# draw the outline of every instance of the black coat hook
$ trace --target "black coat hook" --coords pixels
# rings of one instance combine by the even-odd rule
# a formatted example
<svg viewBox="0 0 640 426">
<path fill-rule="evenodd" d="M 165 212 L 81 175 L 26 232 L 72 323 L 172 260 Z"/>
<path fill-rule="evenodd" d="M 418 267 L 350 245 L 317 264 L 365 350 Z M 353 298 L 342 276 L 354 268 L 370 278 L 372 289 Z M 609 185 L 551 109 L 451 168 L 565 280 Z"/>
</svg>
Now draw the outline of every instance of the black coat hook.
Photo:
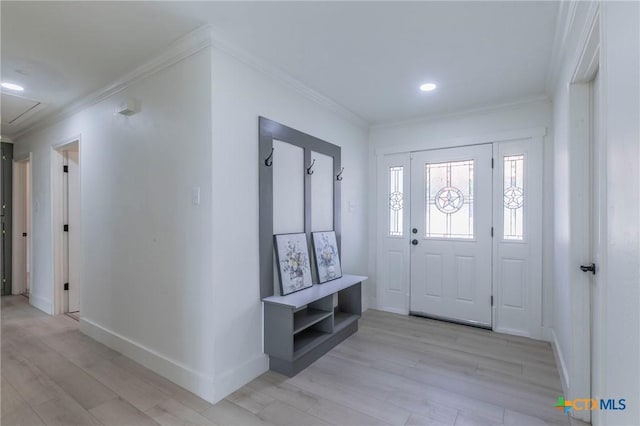
<svg viewBox="0 0 640 426">
<path fill-rule="evenodd" d="M 315 165 L 315 159 L 313 159 L 312 163 L 310 165 L 306 170 L 307 170 L 307 174 L 311 175 L 315 172 L 312 170 L 314 163 Z"/>
<path fill-rule="evenodd" d="M 270 167 L 271 167 L 273 163 L 272 156 L 273 158 L 274 148 L 272 147 L 270 155 L 266 158 L 264 162 L 265 166 Z"/>
<path fill-rule="evenodd" d="M 342 174 L 344 170 L 344 167 L 342 167 L 340 171 L 337 175 L 336 177 L 337 181 L 342 181 L 343 179 Z"/>
</svg>

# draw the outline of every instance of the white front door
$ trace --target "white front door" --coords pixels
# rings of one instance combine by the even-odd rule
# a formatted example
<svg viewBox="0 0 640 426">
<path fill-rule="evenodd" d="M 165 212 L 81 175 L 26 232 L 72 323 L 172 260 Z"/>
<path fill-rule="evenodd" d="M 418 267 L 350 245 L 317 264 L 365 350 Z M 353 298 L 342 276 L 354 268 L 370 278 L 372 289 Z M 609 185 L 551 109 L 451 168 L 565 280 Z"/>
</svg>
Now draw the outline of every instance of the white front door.
<svg viewBox="0 0 640 426">
<path fill-rule="evenodd" d="M 488 144 L 466 147 L 417 152 L 411 155 L 411 235 L 410 311 L 415 314 L 455 320 L 490 327 L 492 323 L 492 310 L 491 306 L 492 284 L 492 146 Z"/>
</svg>

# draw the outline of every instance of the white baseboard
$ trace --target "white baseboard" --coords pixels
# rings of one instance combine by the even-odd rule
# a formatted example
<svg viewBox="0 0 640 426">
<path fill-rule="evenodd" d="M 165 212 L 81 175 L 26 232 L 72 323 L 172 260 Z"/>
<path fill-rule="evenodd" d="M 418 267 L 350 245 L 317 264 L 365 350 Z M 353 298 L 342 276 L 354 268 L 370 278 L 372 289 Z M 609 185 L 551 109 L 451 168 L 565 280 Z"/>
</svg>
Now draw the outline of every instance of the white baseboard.
<svg viewBox="0 0 640 426">
<path fill-rule="evenodd" d="M 563 392 L 566 397 L 569 397 L 569 380 L 568 371 L 558 341 L 557 336 L 554 329 L 551 329 L 551 338 L 552 347 L 554 355 L 560 374 L 561 381 Z"/>
<path fill-rule="evenodd" d="M 392 313 L 403 315 L 410 315 L 408 314 L 410 313 L 405 310 L 387 307 L 381 307 L 383 306 L 376 308 L 381 311 Z"/>
<path fill-rule="evenodd" d="M 536 329 L 533 333 L 529 330 L 522 330 L 514 329 L 506 327 L 494 327 L 493 330 L 494 332 L 512 335 L 528 338 L 533 340 L 537 340 L 551 342 L 551 340 L 545 336 L 542 328 Z"/>
<path fill-rule="evenodd" d="M 215 383 L 212 403 L 216 403 L 262 374 L 269 370 L 269 363 L 268 356 L 264 354 L 260 354 L 237 367 L 231 370 L 225 372 L 215 378 Z"/>
<path fill-rule="evenodd" d="M 505 327 L 495 327 L 494 326 L 493 331 L 499 333 L 512 335 L 529 338 L 532 338 L 529 332 Z"/>
<path fill-rule="evenodd" d="M 46 314 L 53 315 L 53 305 L 51 300 L 40 297 L 30 293 L 29 303 L 34 307 L 46 313 Z"/>
<path fill-rule="evenodd" d="M 144 366 L 204 399 L 210 402 L 215 402 L 214 391 L 214 382 L 211 376 L 196 371 L 174 360 L 168 358 L 127 338 L 105 328 L 81 316 L 79 326 L 83 333 L 130 358 Z"/>
</svg>

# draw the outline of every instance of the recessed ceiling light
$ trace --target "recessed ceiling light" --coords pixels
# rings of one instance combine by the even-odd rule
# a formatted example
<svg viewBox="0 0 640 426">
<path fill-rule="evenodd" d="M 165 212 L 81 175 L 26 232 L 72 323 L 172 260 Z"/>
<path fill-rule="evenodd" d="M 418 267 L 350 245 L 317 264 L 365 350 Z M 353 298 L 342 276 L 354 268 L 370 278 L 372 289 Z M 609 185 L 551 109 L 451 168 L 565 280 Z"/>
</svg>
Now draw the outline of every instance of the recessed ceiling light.
<svg viewBox="0 0 640 426">
<path fill-rule="evenodd" d="M 7 89 L 17 91 L 22 91 L 25 89 L 21 86 L 13 83 L 6 82 L 2 82 L 4 83 L 1 83 L 1 86 Z"/>
<path fill-rule="evenodd" d="M 437 86 L 433 83 L 425 83 L 420 86 L 420 90 L 423 91 L 427 92 L 435 90 Z"/>
</svg>

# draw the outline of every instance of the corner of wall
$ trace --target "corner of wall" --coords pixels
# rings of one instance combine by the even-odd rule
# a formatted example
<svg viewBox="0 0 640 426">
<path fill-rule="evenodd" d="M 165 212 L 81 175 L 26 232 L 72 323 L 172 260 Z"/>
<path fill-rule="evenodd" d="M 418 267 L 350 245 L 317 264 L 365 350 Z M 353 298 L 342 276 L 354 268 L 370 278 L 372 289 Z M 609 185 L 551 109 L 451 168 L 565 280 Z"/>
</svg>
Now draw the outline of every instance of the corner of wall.
<svg viewBox="0 0 640 426">
<path fill-rule="evenodd" d="M 219 376 L 216 376 L 214 380 L 213 391 L 211 402 L 216 403 L 262 374 L 269 370 L 269 363 L 268 356 L 262 353 L 234 368 L 225 372 Z"/>
<path fill-rule="evenodd" d="M 88 319 L 81 317 L 79 325 L 80 331 L 97 341 L 115 350 L 197 395 L 210 402 L 214 403 L 214 389 L 212 377 L 192 369 L 155 351 L 114 332 Z"/>
<path fill-rule="evenodd" d="M 29 298 L 30 304 L 36 308 L 46 313 L 46 314 L 53 315 L 53 304 L 51 300 L 43 298 L 33 294 L 31 294 Z"/>
</svg>

